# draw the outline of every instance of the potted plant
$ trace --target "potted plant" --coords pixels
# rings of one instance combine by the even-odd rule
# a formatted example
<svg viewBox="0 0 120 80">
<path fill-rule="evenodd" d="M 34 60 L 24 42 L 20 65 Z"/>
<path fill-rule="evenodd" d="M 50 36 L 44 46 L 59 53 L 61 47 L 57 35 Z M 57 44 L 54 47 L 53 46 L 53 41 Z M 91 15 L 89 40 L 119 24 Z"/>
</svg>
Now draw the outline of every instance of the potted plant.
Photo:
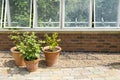
<svg viewBox="0 0 120 80">
<path fill-rule="evenodd" d="M 62 40 L 58 39 L 58 33 L 54 33 L 50 36 L 47 34 L 45 34 L 45 42 L 46 46 L 42 48 L 43 53 L 44 51 L 45 57 L 45 58 L 47 66 L 53 66 L 57 65 L 59 56 L 61 49 L 60 45 L 59 47 L 59 42 Z"/>
<path fill-rule="evenodd" d="M 9 35 L 9 37 L 13 42 L 13 43 L 16 45 L 9 50 L 12 52 L 12 55 L 14 58 L 16 65 L 20 67 L 25 67 L 25 64 L 23 56 L 22 58 L 20 51 L 19 53 L 19 48 L 18 48 L 20 44 L 20 42 L 23 42 L 24 38 L 21 33 L 20 35 L 20 33 L 21 32 L 13 32 L 13 33 Z"/>
<path fill-rule="evenodd" d="M 22 54 L 22 55 L 24 58 L 24 60 L 26 64 L 27 69 L 31 72 L 36 71 L 38 67 L 39 59 L 40 61 L 39 55 L 41 52 L 41 44 L 37 42 L 40 42 L 35 39 L 38 37 L 36 37 L 34 32 L 30 33 L 29 32 L 25 32 L 24 34 L 23 32 L 23 37 L 25 37 L 24 41 L 22 42 L 20 42 L 20 44 L 18 48 Z"/>
</svg>

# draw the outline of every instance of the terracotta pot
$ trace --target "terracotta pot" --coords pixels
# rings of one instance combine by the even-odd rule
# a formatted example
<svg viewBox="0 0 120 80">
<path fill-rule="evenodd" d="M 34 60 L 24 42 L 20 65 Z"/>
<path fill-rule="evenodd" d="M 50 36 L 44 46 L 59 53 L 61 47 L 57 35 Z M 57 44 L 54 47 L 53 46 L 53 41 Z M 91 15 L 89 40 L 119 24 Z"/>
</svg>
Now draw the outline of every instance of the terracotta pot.
<svg viewBox="0 0 120 80">
<path fill-rule="evenodd" d="M 18 51 L 15 51 L 18 49 L 16 47 L 12 47 L 10 50 L 12 53 L 13 58 L 14 57 L 16 65 L 20 67 L 25 67 L 26 65 L 25 66 L 24 58 L 19 54 L 22 54 Z"/>
<path fill-rule="evenodd" d="M 49 46 L 47 46 L 43 48 L 42 49 L 45 55 L 46 65 L 50 67 L 52 66 L 56 66 L 58 62 L 59 56 L 61 49 L 62 48 L 57 46 L 56 49 L 57 47 L 57 51 L 53 52 L 46 51 L 49 49 Z"/>
<path fill-rule="evenodd" d="M 38 59 L 31 61 L 26 61 L 25 59 L 26 66 L 28 71 L 33 72 L 37 70 L 38 69 L 38 65 L 40 60 L 38 57 Z"/>
</svg>

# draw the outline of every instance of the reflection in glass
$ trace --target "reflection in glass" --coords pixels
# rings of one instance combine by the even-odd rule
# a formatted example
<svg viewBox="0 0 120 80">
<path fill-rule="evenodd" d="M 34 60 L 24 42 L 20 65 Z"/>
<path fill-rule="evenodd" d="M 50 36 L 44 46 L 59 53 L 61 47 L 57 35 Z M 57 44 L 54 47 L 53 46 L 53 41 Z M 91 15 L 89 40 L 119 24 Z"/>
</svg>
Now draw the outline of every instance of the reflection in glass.
<svg viewBox="0 0 120 80">
<path fill-rule="evenodd" d="M 90 5 L 90 0 L 65 0 L 65 27 L 88 27 L 89 25 L 89 14 L 90 12 L 89 13 L 90 7 L 89 3 Z"/>
<path fill-rule="evenodd" d="M 117 17 L 118 15 L 117 16 L 118 12 L 118 7 L 119 3 L 118 5 L 119 1 L 120 0 L 95 0 L 95 26 L 98 27 L 113 27 L 117 26 Z"/>
<path fill-rule="evenodd" d="M 59 22 L 60 24 L 59 19 L 59 13 L 60 9 L 59 11 L 60 5 L 60 1 L 58 0 L 37 0 L 37 17 L 38 21 L 37 19 L 38 22 L 37 27 L 59 27 Z"/>
<path fill-rule="evenodd" d="M 6 0 L 6 27 L 29 27 L 30 21 L 30 0 Z"/>
</svg>

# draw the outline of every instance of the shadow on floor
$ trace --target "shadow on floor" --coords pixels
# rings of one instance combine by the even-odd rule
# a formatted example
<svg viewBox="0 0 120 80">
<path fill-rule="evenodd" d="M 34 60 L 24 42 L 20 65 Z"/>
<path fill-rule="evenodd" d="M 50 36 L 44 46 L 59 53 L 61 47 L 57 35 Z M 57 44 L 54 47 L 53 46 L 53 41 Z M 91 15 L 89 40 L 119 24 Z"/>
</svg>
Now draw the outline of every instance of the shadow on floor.
<svg viewBox="0 0 120 80">
<path fill-rule="evenodd" d="M 29 73 L 25 67 L 20 67 L 16 66 L 16 65 L 14 60 L 10 60 L 8 61 L 4 61 L 3 66 L 4 68 L 8 68 L 6 70 L 8 74 L 12 75 L 11 76 L 19 74 L 20 75 L 24 75 L 29 74 Z"/>
<path fill-rule="evenodd" d="M 14 60 L 10 60 L 8 61 L 4 61 L 3 66 L 4 67 L 8 67 L 13 68 L 15 65 L 16 67 L 16 65 Z"/>
<path fill-rule="evenodd" d="M 110 68 L 119 69 L 120 69 L 120 62 L 115 62 L 117 63 L 111 63 L 105 66 L 109 66 Z"/>
<path fill-rule="evenodd" d="M 8 61 L 4 61 L 3 65 L 4 69 L 6 66 L 7 70 L 6 68 L 8 74 L 12 75 L 10 76 L 18 74 L 19 75 L 26 75 L 30 73 L 26 68 L 27 67 L 20 67 L 16 66 L 15 61 L 14 60 L 10 60 Z M 46 68 L 47 67 L 45 63 L 45 60 L 40 60 L 38 68 Z"/>
<path fill-rule="evenodd" d="M 45 60 L 40 60 L 39 63 L 39 67 L 42 68 L 47 68 L 47 66 Z"/>
<path fill-rule="evenodd" d="M 62 54 L 61 52 L 60 59 L 65 60 L 100 60 L 99 57 L 92 55 L 94 54 L 88 53 L 67 53 L 63 52 Z"/>
<path fill-rule="evenodd" d="M 16 66 L 17 68 L 17 65 L 16 65 L 14 60 L 10 60 L 8 61 L 4 61 L 3 66 L 4 67 L 14 68 Z M 38 67 L 42 68 L 46 68 L 47 67 L 46 64 L 45 60 L 40 60 L 39 62 L 39 66 Z"/>
</svg>

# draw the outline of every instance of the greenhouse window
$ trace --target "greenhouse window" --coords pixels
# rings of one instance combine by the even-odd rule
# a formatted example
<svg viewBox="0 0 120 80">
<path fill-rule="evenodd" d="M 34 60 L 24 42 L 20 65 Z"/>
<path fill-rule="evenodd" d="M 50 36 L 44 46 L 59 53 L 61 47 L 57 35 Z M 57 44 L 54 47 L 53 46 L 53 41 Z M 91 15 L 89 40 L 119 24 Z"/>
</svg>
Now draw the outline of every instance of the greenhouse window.
<svg viewBox="0 0 120 80">
<path fill-rule="evenodd" d="M 0 0 L 0 30 L 1 30 L 9 28 L 17 28 L 25 30 L 43 30 L 50 31 L 48 30 L 55 31 L 59 30 L 62 31 L 78 31 L 87 29 L 89 32 L 89 30 L 104 29 L 102 30 L 111 29 L 120 29 L 120 0 Z"/>
<path fill-rule="evenodd" d="M 5 6 L 5 11 L 4 24 L 4 28 L 27 28 L 31 26 L 31 21 L 30 23 L 31 19 L 30 21 L 31 17 L 30 14 L 31 16 L 31 5 L 32 7 L 31 2 L 33 0 L 6 0 L 5 3 L 6 3 Z"/>
<path fill-rule="evenodd" d="M 120 12 L 120 0 L 95 0 L 95 4 L 94 8 L 95 14 L 94 12 L 95 16 L 94 14 L 95 19 L 94 20 L 94 24 L 96 28 L 115 28 L 119 27 L 120 19 L 119 20 Z"/>
</svg>

